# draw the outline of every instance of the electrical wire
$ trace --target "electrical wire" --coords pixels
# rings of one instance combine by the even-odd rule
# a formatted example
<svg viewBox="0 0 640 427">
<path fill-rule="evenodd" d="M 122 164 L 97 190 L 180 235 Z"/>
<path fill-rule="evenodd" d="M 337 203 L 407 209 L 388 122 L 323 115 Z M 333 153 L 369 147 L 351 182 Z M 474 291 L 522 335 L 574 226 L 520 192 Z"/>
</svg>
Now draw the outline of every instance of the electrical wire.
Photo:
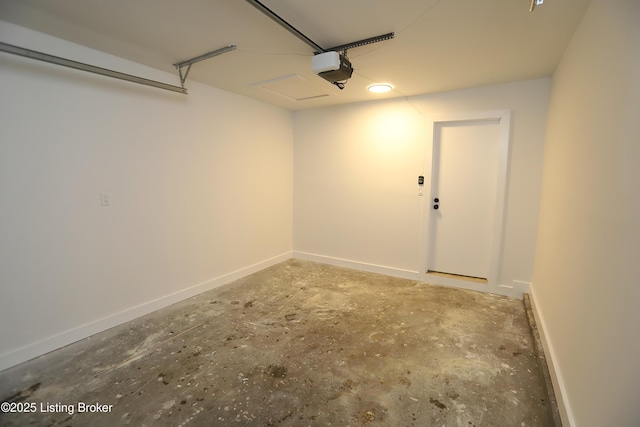
<svg viewBox="0 0 640 427">
<path fill-rule="evenodd" d="M 441 1 L 442 0 L 436 0 L 433 4 L 425 8 L 421 14 L 413 21 L 404 27 L 397 31 L 396 30 L 396 34 L 402 33 L 415 25 L 430 11 L 438 5 Z"/>
<path fill-rule="evenodd" d="M 422 11 L 418 17 L 411 22 L 400 29 L 394 32 L 394 37 L 400 35 L 407 30 L 414 26 L 426 16 L 428 12 L 429 12 L 439 4 L 442 0 L 436 0 L 434 3 L 428 6 Z M 385 46 L 383 44 L 357 55 L 351 57 L 356 58 L 367 55 Z"/>
<path fill-rule="evenodd" d="M 336 86 L 341 90 L 343 90 L 345 87 L 348 81 L 348 79 L 342 81 L 336 82 L 331 83 Z"/>
</svg>

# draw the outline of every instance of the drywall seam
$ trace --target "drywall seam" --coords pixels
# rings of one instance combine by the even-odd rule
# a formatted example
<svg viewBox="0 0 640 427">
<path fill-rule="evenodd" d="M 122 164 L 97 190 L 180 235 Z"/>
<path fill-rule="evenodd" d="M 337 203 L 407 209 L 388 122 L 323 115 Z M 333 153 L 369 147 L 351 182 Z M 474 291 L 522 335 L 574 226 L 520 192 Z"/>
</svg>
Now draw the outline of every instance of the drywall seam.
<svg viewBox="0 0 640 427">
<path fill-rule="evenodd" d="M 318 262 L 336 266 L 349 268 L 401 278 L 413 280 L 418 280 L 420 272 L 401 269 L 356 261 L 303 252 L 298 251 L 294 251 L 293 256 L 294 258 Z"/>
<path fill-rule="evenodd" d="M 547 331 L 547 327 L 541 312 L 540 312 L 535 293 L 535 286 L 532 285 L 530 291 L 530 300 L 534 317 L 538 327 L 538 331 L 543 345 L 551 378 L 553 385 L 563 426 L 568 427 L 575 427 L 576 425 L 568 400 L 564 381 L 558 366 L 556 363 L 557 358 L 552 345 L 548 338 Z"/>
<path fill-rule="evenodd" d="M 292 252 L 287 252 L 207 281 L 141 304 L 74 328 L 16 349 L 11 350 L 0 355 L 0 371 L 45 354 L 49 352 L 139 317 L 231 282 L 292 258 Z"/>
</svg>

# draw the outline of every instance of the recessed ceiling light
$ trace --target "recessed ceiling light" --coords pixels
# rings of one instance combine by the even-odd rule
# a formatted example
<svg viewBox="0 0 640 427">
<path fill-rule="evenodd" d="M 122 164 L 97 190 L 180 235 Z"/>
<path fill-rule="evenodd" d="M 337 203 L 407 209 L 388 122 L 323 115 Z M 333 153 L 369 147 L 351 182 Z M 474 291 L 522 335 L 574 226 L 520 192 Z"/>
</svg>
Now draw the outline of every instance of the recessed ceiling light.
<svg viewBox="0 0 640 427">
<path fill-rule="evenodd" d="M 373 93 L 385 93 L 390 91 L 394 88 L 391 84 L 385 83 L 377 83 L 369 86 L 368 85 L 368 90 Z"/>
</svg>

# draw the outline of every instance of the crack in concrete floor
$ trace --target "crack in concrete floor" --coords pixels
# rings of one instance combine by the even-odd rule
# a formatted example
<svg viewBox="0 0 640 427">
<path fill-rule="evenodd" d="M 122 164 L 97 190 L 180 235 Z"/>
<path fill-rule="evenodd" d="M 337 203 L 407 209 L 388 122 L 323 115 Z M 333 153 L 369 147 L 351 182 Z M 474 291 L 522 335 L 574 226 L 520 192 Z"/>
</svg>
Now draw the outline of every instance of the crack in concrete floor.
<svg viewBox="0 0 640 427">
<path fill-rule="evenodd" d="M 544 390 L 522 300 L 444 287 L 300 260 L 291 260 L 127 323 L 0 373 L 0 399 L 37 404 L 35 413 L 0 413 L 0 425 L 143 426 L 351 426 L 374 425 L 405 426 L 548 426 Z M 78 403 L 112 405 L 109 412 L 78 412 Z"/>
</svg>

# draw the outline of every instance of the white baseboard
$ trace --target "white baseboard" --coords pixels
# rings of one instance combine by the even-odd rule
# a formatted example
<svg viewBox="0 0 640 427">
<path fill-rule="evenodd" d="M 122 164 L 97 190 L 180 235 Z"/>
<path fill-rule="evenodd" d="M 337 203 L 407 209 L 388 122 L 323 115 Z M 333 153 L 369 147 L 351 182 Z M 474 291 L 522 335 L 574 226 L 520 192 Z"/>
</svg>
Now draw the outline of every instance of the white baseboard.
<svg viewBox="0 0 640 427">
<path fill-rule="evenodd" d="M 190 287 L 138 305 L 57 334 L 10 351 L 0 354 L 0 371 L 6 369 L 93 335 L 126 322 L 215 288 L 259 271 L 286 260 L 292 258 L 292 252 L 287 252 L 282 254 Z"/>
<path fill-rule="evenodd" d="M 293 255 L 294 258 L 306 260 L 375 273 L 401 278 L 421 281 L 436 285 L 482 292 L 489 292 L 500 295 L 518 298 L 522 299 L 523 293 L 528 292 L 530 288 L 530 284 L 526 282 L 513 281 L 513 286 L 496 286 L 489 288 L 486 284 L 438 276 L 427 273 L 423 274 L 417 271 L 407 270 L 333 257 L 304 252 L 294 250 Z"/>
<path fill-rule="evenodd" d="M 369 272 L 382 274 L 394 277 L 403 278 L 413 280 L 419 280 L 419 272 L 407 270 L 367 263 L 320 255 L 304 252 L 294 251 L 293 256 L 294 258 L 317 262 L 336 266 L 350 268 Z"/>
<path fill-rule="evenodd" d="M 531 284 L 528 282 L 513 280 L 512 283 L 512 288 L 516 289 L 519 291 L 523 293 L 528 293 L 530 292 Z"/>
<path fill-rule="evenodd" d="M 548 338 L 547 331 L 547 327 L 541 312 L 537 303 L 535 292 L 535 285 L 530 288 L 530 300 L 541 341 L 545 352 L 546 359 L 554 390 L 563 427 L 575 427 L 576 425 L 567 397 L 566 388 L 560 371 L 557 363 L 557 359 L 552 345 Z"/>
<path fill-rule="evenodd" d="M 521 281 L 513 280 L 511 286 L 505 285 L 498 285 L 498 289 L 497 293 L 501 295 L 519 298 L 522 299 L 524 293 L 529 293 L 530 289 L 530 283 Z"/>
</svg>

